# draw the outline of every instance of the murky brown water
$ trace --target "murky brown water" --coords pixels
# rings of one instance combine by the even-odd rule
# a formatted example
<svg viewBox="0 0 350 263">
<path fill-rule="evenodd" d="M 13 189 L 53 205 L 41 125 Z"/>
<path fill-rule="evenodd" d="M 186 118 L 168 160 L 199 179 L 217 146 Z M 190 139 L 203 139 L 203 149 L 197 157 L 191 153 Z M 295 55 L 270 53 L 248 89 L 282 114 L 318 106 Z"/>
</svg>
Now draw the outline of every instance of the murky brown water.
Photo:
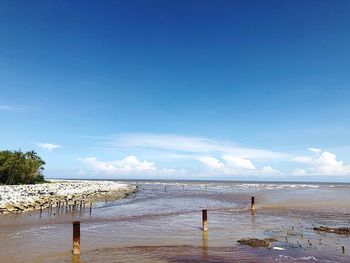
<svg viewBox="0 0 350 263">
<path fill-rule="evenodd" d="M 350 185 L 257 184 L 223 183 L 139 182 L 140 190 L 137 194 L 124 200 L 107 203 L 103 202 L 95 204 L 91 215 L 88 209 L 73 213 L 55 212 L 50 215 L 47 211 L 40 212 L 30 212 L 19 215 L 0 215 L 0 262 L 350 262 L 350 237 L 316 232 L 312 230 L 313 226 L 325 225 L 335 227 L 350 226 Z M 255 249 L 240 245 L 235 241 L 245 237 L 255 237 L 259 238 L 274 237 L 279 241 L 274 246 L 284 247 L 285 251 L 269 249 Z M 72 235 L 72 220 L 81 220 L 81 257 L 71 257 Z M 206 236 L 201 230 L 201 209 L 208 209 L 209 230 Z M 254 214 L 249 211 L 250 198 L 253 194 L 256 198 L 257 210 Z M 341 247 L 345 248 L 344 254 Z"/>
</svg>

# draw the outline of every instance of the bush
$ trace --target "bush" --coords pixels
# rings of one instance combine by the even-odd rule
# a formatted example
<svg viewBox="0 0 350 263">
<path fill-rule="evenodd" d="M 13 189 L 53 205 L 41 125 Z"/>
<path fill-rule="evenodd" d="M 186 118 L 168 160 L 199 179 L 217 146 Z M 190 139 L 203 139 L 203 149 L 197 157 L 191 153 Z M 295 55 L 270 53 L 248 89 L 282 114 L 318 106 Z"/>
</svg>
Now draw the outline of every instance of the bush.
<svg viewBox="0 0 350 263">
<path fill-rule="evenodd" d="M 0 184 L 32 184 L 37 183 L 44 182 L 44 176 L 43 174 L 45 162 L 39 157 L 35 151 L 22 152 L 20 151 L 0 151 Z"/>
</svg>

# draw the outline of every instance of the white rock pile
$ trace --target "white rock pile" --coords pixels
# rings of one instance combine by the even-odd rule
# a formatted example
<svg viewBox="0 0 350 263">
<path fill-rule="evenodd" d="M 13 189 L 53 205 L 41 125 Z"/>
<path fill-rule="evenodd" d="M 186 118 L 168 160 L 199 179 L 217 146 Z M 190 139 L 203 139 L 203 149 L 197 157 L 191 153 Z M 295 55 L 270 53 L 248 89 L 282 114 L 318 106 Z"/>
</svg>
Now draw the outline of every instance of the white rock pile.
<svg viewBox="0 0 350 263">
<path fill-rule="evenodd" d="M 119 183 L 111 181 L 88 181 L 68 180 L 60 181 L 56 180 L 49 183 L 30 185 L 0 185 L 0 214 L 12 213 L 16 213 L 31 210 L 46 208 L 50 206 L 54 206 L 59 202 L 73 202 L 101 200 L 114 200 L 123 198 L 137 190 L 137 187 L 126 184 Z"/>
</svg>

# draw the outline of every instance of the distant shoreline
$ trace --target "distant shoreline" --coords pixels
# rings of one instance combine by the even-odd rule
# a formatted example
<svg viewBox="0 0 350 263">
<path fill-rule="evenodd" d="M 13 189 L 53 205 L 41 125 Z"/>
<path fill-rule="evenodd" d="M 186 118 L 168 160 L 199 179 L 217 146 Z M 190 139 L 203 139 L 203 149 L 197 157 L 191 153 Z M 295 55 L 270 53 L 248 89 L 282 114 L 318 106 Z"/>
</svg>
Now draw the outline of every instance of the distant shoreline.
<svg viewBox="0 0 350 263">
<path fill-rule="evenodd" d="M 342 181 L 328 181 L 330 182 L 324 181 L 274 181 L 258 180 L 254 181 L 250 180 L 235 180 L 213 179 L 207 180 L 197 179 L 199 180 L 193 179 L 130 179 L 120 178 L 110 179 L 104 178 L 100 179 L 96 178 L 86 178 L 82 179 L 66 178 L 51 178 L 47 180 L 56 180 L 79 181 L 108 181 L 133 182 L 167 182 L 171 183 L 175 182 L 192 183 L 190 182 L 199 183 L 204 183 L 208 182 L 219 183 L 234 183 L 257 184 L 319 184 L 324 185 L 333 184 L 346 185 L 350 185 L 350 182 Z"/>
</svg>

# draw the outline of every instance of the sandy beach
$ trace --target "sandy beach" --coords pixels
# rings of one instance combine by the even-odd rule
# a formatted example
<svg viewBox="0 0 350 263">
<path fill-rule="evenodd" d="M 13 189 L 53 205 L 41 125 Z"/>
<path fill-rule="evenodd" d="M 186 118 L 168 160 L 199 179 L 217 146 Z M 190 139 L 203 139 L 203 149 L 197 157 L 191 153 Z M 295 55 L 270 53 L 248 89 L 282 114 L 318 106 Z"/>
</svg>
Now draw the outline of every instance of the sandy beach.
<svg viewBox="0 0 350 263">
<path fill-rule="evenodd" d="M 74 202 L 89 202 L 102 199 L 105 200 L 114 200 L 126 197 L 128 195 L 136 191 L 136 187 L 121 183 L 106 181 L 85 181 L 63 180 L 52 180 L 48 183 L 28 185 L 0 185 L 0 214 L 17 213 L 48 208 L 50 205 L 54 207 L 58 205 L 58 202 L 63 202 L 69 205 L 74 204 Z"/>
</svg>

